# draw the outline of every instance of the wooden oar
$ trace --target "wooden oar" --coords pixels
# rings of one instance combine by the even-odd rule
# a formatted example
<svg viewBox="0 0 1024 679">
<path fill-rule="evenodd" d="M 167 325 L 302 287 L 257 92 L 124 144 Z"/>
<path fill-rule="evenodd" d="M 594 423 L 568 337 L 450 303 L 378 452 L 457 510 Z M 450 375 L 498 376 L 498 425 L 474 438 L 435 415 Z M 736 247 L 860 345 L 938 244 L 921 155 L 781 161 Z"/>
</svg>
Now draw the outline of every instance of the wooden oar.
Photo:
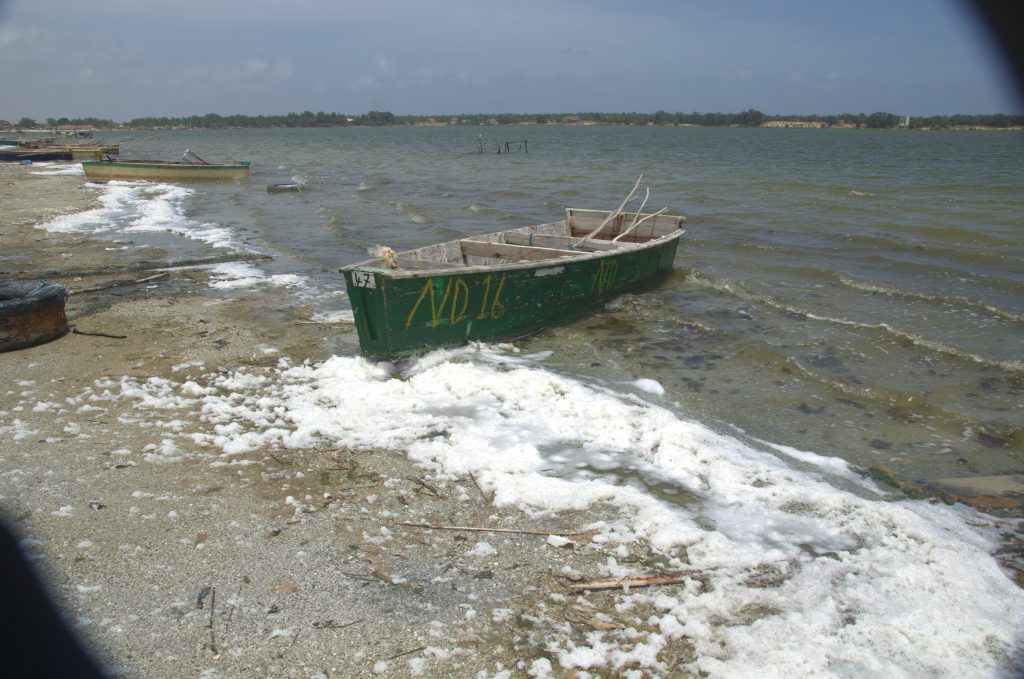
<svg viewBox="0 0 1024 679">
<path fill-rule="evenodd" d="M 571 246 L 574 248 L 581 243 L 591 238 L 601 231 L 604 227 L 620 214 L 621 214 L 624 208 L 632 199 L 642 179 L 642 173 L 638 178 L 632 189 L 617 209 L 611 213 L 603 220 L 599 226 L 587 235 L 574 242 Z"/>
</svg>

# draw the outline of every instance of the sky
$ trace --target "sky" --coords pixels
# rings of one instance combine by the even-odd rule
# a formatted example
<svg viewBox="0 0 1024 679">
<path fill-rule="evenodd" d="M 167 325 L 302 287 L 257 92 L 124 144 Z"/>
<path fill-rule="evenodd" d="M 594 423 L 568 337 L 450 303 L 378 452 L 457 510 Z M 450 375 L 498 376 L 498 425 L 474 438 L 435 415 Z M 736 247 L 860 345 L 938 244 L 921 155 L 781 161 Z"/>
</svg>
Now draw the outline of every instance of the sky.
<svg viewBox="0 0 1024 679">
<path fill-rule="evenodd" d="M 446 115 L 464 113 L 673 112 L 738 112 L 753 108 L 770 115 L 890 112 L 917 116 L 1024 111 L 1018 88 L 985 26 L 966 0 L 862 0 L 855 2 L 808 0 L 321 0 L 174 0 L 0 0 L 0 120 L 95 117 L 124 121 L 146 116 L 281 114 L 308 110 L 354 114 L 377 110 L 402 115 Z"/>
</svg>

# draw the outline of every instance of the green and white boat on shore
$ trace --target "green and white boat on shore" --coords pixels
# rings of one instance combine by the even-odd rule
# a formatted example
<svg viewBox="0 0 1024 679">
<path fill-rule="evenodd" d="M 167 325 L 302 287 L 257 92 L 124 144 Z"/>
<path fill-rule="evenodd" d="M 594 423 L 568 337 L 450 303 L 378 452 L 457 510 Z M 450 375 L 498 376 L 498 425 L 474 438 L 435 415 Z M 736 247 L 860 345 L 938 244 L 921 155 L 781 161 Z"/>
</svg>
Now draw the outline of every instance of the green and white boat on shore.
<svg viewBox="0 0 1024 679">
<path fill-rule="evenodd" d="M 459 345 L 471 341 L 501 341 L 521 337 L 590 313 L 615 296 L 648 287 L 667 275 L 672 269 L 685 217 L 666 214 L 664 210 L 654 213 L 569 209 L 560 221 L 469 237 L 398 253 L 386 248 L 375 258 L 343 268 L 362 353 L 392 359 L 443 346 Z"/>
<path fill-rule="evenodd" d="M 99 160 L 83 161 L 82 166 L 86 176 L 91 181 L 128 180 L 173 181 L 228 179 L 250 176 L 250 161 L 234 161 L 230 163 L 208 163 L 187 149 L 180 161 L 154 160 L 131 160 L 106 158 Z"/>
</svg>

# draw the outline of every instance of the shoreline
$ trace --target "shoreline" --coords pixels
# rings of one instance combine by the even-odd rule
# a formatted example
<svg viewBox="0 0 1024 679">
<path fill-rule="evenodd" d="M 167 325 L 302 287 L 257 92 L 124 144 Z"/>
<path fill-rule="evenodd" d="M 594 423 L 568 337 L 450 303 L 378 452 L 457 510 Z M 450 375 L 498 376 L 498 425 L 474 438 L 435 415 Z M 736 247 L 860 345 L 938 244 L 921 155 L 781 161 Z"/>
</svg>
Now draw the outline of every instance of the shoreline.
<svg viewBox="0 0 1024 679">
<path fill-rule="evenodd" d="M 34 176 L 32 166 L 0 166 L 0 197 L 9 208 L 0 219 L 0 270 L 6 274 L 38 271 L 80 293 L 68 299 L 68 320 L 80 331 L 125 336 L 120 338 L 73 334 L 27 349 L 0 355 L 0 376 L 8 386 L 0 410 L 0 513 L 28 540 L 24 545 L 75 626 L 110 667 L 127 677 L 236 676 L 465 676 L 502 667 L 524 675 L 523 657 L 558 667 L 546 640 L 584 644 L 586 634 L 625 624 L 655 635 L 656 591 L 649 605 L 620 611 L 614 593 L 577 593 L 570 578 L 608 576 L 610 561 L 647 573 L 666 566 L 644 539 L 621 545 L 590 541 L 586 527 L 615 513 L 613 506 L 536 517 L 500 503 L 471 476 L 458 477 L 415 464 L 404 450 L 359 450 L 329 447 L 253 451 L 244 465 L 202 443 L 165 434 L 220 426 L 202 407 L 204 376 L 262 378 L 281 370 L 282 358 L 294 366 L 328 360 L 336 336 L 353 332 L 350 326 L 319 325 L 281 288 L 212 289 L 207 268 L 183 268 L 148 283 L 134 283 L 167 257 L 156 248 L 112 250 L 107 240 L 36 230 L 36 223 L 97 205 L 82 176 Z M 168 386 L 166 399 L 178 398 L 188 383 L 196 403 L 164 410 L 144 399 Z M 683 662 L 695 659 L 687 637 L 666 637 L 663 656 Z M 695 574 L 685 586 L 699 589 L 703 574 Z"/>
</svg>

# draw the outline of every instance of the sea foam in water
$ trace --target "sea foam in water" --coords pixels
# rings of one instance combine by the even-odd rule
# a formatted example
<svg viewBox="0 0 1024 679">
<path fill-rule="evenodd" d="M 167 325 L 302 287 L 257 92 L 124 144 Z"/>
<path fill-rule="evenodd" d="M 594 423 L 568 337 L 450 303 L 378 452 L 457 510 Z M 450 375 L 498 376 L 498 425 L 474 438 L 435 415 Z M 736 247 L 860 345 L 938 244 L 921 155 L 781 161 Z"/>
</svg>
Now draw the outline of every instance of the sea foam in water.
<svg viewBox="0 0 1024 679">
<path fill-rule="evenodd" d="M 214 224 L 199 222 L 188 218 L 185 212 L 187 201 L 194 193 L 193 189 L 170 184 L 143 182 L 111 181 L 102 187 L 99 196 L 100 207 L 87 211 L 59 217 L 37 226 L 42 229 L 53 232 L 116 235 L 149 232 L 168 233 L 199 241 L 218 248 L 235 247 L 237 243 L 229 228 Z"/>
</svg>

